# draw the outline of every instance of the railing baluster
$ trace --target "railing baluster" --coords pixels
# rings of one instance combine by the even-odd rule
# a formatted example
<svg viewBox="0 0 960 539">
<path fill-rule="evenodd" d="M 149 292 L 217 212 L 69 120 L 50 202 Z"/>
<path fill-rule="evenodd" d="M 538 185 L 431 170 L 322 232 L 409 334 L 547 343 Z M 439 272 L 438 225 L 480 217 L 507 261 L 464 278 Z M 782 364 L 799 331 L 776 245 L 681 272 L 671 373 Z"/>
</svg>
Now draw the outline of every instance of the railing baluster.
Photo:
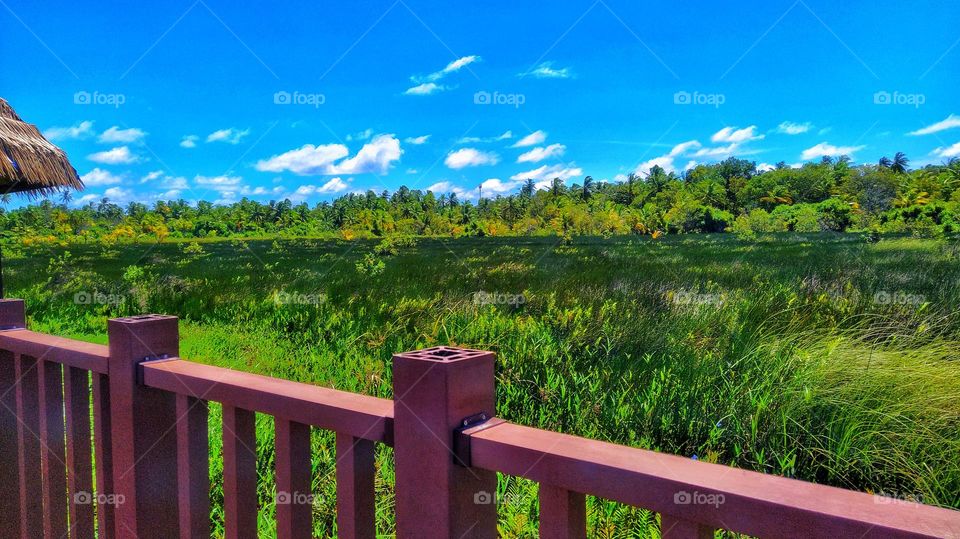
<svg viewBox="0 0 960 539">
<path fill-rule="evenodd" d="M 24 537 L 38 537 L 42 535 L 42 490 L 40 470 L 40 462 L 39 413 L 37 405 L 39 399 L 37 362 L 35 358 L 16 354 L 14 362 L 16 367 L 15 372 L 17 380 L 16 394 L 18 423 L 17 427 L 21 532 Z"/>
<path fill-rule="evenodd" d="M 90 396 L 89 371 L 71 367 L 64 367 L 64 396 L 67 439 L 68 501 L 70 512 L 70 538 L 94 538 L 94 525 L 90 414 Z"/>
<path fill-rule="evenodd" d="M 540 519 L 540 537 L 554 539 L 586 539 L 586 508 L 585 495 L 545 484 L 540 484 L 539 489 Z"/>
<path fill-rule="evenodd" d="M 14 363 L 14 354 L 3 349 L 0 353 L 0 512 L 3 516 L 0 520 L 0 537 L 21 537 L 20 526 L 21 522 L 19 496 L 18 443 L 17 439 L 18 423 L 16 412 L 16 369 Z"/>
<path fill-rule="evenodd" d="M 180 506 L 180 539 L 210 537 L 209 464 L 208 411 L 207 401 L 184 395 L 176 395 L 177 403 L 178 483 Z"/>
<path fill-rule="evenodd" d="M 96 485 L 97 494 L 105 500 L 115 495 L 113 476 L 112 442 L 109 380 L 108 376 L 100 374 L 92 374 L 95 461 Z M 98 539 L 113 539 L 115 535 L 115 505 L 111 503 L 102 504 L 98 502 L 96 509 Z"/>
<path fill-rule="evenodd" d="M 662 539 L 713 539 L 715 535 L 715 531 L 709 526 L 700 524 L 685 519 L 662 513 L 661 516 L 661 535 Z"/>
<path fill-rule="evenodd" d="M 41 359 L 37 364 L 39 383 L 38 403 L 40 412 L 41 464 L 43 504 L 43 527 L 45 537 L 64 537 L 67 533 L 66 475 L 64 409 L 62 379 L 62 368 L 60 364 L 48 362 Z"/>
<path fill-rule="evenodd" d="M 253 412 L 223 404 L 223 486 L 224 508 L 224 532 L 227 539 L 257 538 L 257 486 L 255 416 Z"/>
<path fill-rule="evenodd" d="M 276 417 L 275 421 L 276 479 L 276 507 L 277 535 L 279 539 L 310 538 L 312 534 L 312 511 L 310 437 L 310 426 Z"/>
<path fill-rule="evenodd" d="M 373 442 L 356 438 L 346 434 L 336 433 L 337 532 L 342 539 L 374 539 L 376 535 L 375 496 L 375 446 Z"/>
</svg>

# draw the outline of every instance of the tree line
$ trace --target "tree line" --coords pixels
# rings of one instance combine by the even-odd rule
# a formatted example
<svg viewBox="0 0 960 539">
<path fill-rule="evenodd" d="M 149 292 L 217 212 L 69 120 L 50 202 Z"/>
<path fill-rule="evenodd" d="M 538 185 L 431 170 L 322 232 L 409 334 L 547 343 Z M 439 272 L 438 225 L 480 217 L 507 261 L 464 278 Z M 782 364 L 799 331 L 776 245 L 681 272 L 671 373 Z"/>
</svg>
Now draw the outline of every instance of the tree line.
<svg viewBox="0 0 960 539">
<path fill-rule="evenodd" d="M 121 206 L 106 198 L 71 208 L 69 194 L 16 209 L 0 209 L 0 232 L 8 244 L 34 245 L 43 243 L 157 241 L 173 238 L 253 237 L 340 237 L 348 239 L 400 235 L 464 236 L 669 234 L 731 232 L 742 234 L 863 230 L 884 233 L 951 234 L 960 231 L 960 159 L 911 170 L 907 156 L 898 152 L 892 159 L 884 157 L 875 165 L 852 165 L 849 158 L 825 158 L 794 169 L 781 162 L 770 170 L 759 170 L 753 161 L 732 157 L 718 163 L 698 165 L 679 174 L 654 165 L 646 175 L 629 174 L 618 181 L 596 181 L 590 175 L 569 185 L 557 178 L 541 189 L 533 180 L 524 181 L 516 194 L 481 197 L 478 201 L 462 200 L 452 193 L 436 193 L 400 187 L 394 191 L 356 193 L 311 205 L 283 200 L 263 203 L 248 199 L 225 205 L 181 200 L 158 201 L 149 206 L 137 201 Z"/>
</svg>

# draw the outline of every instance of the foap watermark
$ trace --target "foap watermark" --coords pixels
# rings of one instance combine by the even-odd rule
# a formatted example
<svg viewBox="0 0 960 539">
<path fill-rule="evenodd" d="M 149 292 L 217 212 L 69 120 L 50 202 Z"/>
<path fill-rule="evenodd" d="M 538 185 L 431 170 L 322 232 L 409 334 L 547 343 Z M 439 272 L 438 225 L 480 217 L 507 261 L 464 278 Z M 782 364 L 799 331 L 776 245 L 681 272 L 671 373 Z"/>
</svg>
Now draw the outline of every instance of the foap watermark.
<svg viewBox="0 0 960 539">
<path fill-rule="evenodd" d="M 724 299 L 722 294 L 708 293 L 703 293 L 692 290 L 671 290 L 666 293 L 666 297 L 673 305 L 688 306 L 699 306 L 703 305 L 718 306 L 722 304 Z"/>
<path fill-rule="evenodd" d="M 327 302 L 327 296 L 323 293 L 310 293 L 308 294 L 297 292 L 278 291 L 273 293 L 271 298 L 274 303 L 278 305 L 317 305 Z"/>
<path fill-rule="evenodd" d="M 899 505 L 918 506 L 924 503 L 921 495 L 917 494 L 880 491 L 873 494 L 873 499 L 875 504 L 880 505 Z"/>
<path fill-rule="evenodd" d="M 873 103 L 876 105 L 902 105 L 911 106 L 918 108 L 926 103 L 926 99 L 925 94 L 919 93 L 904 93 L 897 91 L 890 92 L 883 90 L 873 93 Z"/>
<path fill-rule="evenodd" d="M 274 104 L 279 105 L 293 105 L 312 106 L 317 109 L 326 102 L 325 94 L 319 93 L 307 93 L 296 91 L 291 92 L 285 91 L 274 92 L 273 99 Z"/>
<path fill-rule="evenodd" d="M 501 496 L 487 491 L 479 491 L 474 494 L 473 500 L 475 505 L 489 505 L 493 504 L 500 505 L 518 505 L 523 502 L 522 498 L 513 494 L 508 493 Z"/>
<path fill-rule="evenodd" d="M 124 295 L 116 294 L 106 294 L 96 291 L 81 291 L 74 294 L 73 299 L 74 304 L 79 305 L 118 305 L 124 302 L 126 298 Z"/>
<path fill-rule="evenodd" d="M 73 502 L 78 505 L 90 505 L 95 503 L 99 506 L 103 506 L 107 505 L 118 506 L 125 503 L 125 496 L 122 494 L 116 494 L 94 493 L 83 491 L 79 491 L 73 494 Z"/>
<path fill-rule="evenodd" d="M 725 94 L 719 93 L 703 93 L 696 91 L 692 92 L 684 91 L 679 91 L 673 94 L 673 100 L 675 105 L 700 105 L 713 106 L 717 109 L 726 102 Z"/>
<path fill-rule="evenodd" d="M 506 105 L 518 108 L 526 102 L 526 98 L 525 94 L 519 93 L 502 93 L 498 91 L 491 92 L 487 91 L 479 91 L 474 94 L 474 104 L 481 105 Z"/>
<path fill-rule="evenodd" d="M 314 505 L 318 498 L 313 493 L 291 492 L 281 491 L 276 493 L 275 498 L 275 505 Z"/>
<path fill-rule="evenodd" d="M 926 302 L 926 297 L 918 294 L 911 294 L 900 291 L 884 291 L 882 290 L 875 293 L 873 297 L 873 303 L 881 305 L 904 305 L 917 306 Z"/>
<path fill-rule="evenodd" d="M 725 494 L 712 494 L 702 493 L 695 491 L 691 492 L 685 491 L 679 491 L 674 494 L 674 503 L 677 505 L 710 505 L 718 508 L 725 503 Z"/>
<path fill-rule="evenodd" d="M 97 91 L 92 92 L 81 90 L 73 94 L 73 102 L 77 105 L 104 105 L 111 106 L 118 108 L 126 102 L 126 98 L 125 94 L 119 93 L 104 93 Z"/>
<path fill-rule="evenodd" d="M 515 294 L 496 292 L 477 291 L 473 294 L 472 298 L 474 305 L 509 305 L 515 307 L 526 303 L 526 297 L 522 294 Z"/>
</svg>

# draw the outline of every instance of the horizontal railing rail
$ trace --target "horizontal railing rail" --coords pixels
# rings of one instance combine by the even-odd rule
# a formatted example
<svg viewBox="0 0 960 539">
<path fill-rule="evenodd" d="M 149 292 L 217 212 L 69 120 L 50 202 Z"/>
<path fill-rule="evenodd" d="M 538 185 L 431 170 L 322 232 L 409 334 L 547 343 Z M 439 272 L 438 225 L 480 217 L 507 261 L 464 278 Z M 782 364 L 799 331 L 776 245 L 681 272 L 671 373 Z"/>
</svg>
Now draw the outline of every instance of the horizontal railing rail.
<svg viewBox="0 0 960 539">
<path fill-rule="evenodd" d="M 540 537 L 586 537 L 586 494 L 659 512 L 662 538 L 707 538 L 718 528 L 761 537 L 960 537 L 960 512 L 830 487 L 513 424 L 494 416 L 494 353 L 445 346 L 393 355 L 394 399 L 384 399 L 191 362 L 180 357 L 177 318 L 153 315 L 109 320 L 107 347 L 28 331 L 21 300 L 0 301 L 0 537 L 206 537 L 210 536 L 209 401 L 222 404 L 224 537 L 257 537 L 258 521 L 256 413 L 274 416 L 275 514 L 277 537 L 310 537 L 312 530 L 310 429 L 318 428 L 336 432 L 337 536 L 348 538 L 375 538 L 375 443 L 394 446 L 397 537 L 495 537 L 497 532 L 497 472 L 539 482 Z"/>
</svg>

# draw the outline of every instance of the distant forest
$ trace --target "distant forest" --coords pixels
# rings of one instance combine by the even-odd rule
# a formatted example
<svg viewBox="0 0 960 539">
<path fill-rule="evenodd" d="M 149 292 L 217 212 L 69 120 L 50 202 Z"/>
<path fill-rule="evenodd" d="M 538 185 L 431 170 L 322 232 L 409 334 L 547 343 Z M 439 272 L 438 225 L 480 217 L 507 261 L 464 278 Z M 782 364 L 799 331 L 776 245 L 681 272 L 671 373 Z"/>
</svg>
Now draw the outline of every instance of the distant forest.
<svg viewBox="0 0 960 539">
<path fill-rule="evenodd" d="M 106 198 L 76 208 L 70 206 L 70 192 L 18 209 L 0 211 L 0 230 L 6 244 L 27 246 L 47 243 L 157 241 L 173 238 L 252 237 L 338 237 L 348 239 L 399 235 L 403 236 L 652 235 L 721 232 L 749 235 L 777 232 L 861 231 L 935 236 L 960 232 L 960 160 L 910 170 L 908 158 L 900 153 L 875 165 L 852 166 L 848 158 L 826 158 L 794 169 L 781 163 L 771 170 L 759 171 L 755 162 L 732 157 L 716 164 L 700 165 L 679 174 L 654 166 L 645 177 L 632 174 L 617 182 L 598 182 L 589 176 L 569 185 L 557 178 L 540 190 L 532 179 L 522 183 L 515 194 L 479 198 L 477 202 L 458 199 L 457 195 L 399 188 L 394 193 L 369 191 L 364 194 L 349 194 L 313 205 L 286 200 L 263 203 L 246 199 L 225 206 L 203 201 L 193 204 L 183 200 L 158 201 L 149 206 L 135 201 L 121 207 Z"/>
</svg>

